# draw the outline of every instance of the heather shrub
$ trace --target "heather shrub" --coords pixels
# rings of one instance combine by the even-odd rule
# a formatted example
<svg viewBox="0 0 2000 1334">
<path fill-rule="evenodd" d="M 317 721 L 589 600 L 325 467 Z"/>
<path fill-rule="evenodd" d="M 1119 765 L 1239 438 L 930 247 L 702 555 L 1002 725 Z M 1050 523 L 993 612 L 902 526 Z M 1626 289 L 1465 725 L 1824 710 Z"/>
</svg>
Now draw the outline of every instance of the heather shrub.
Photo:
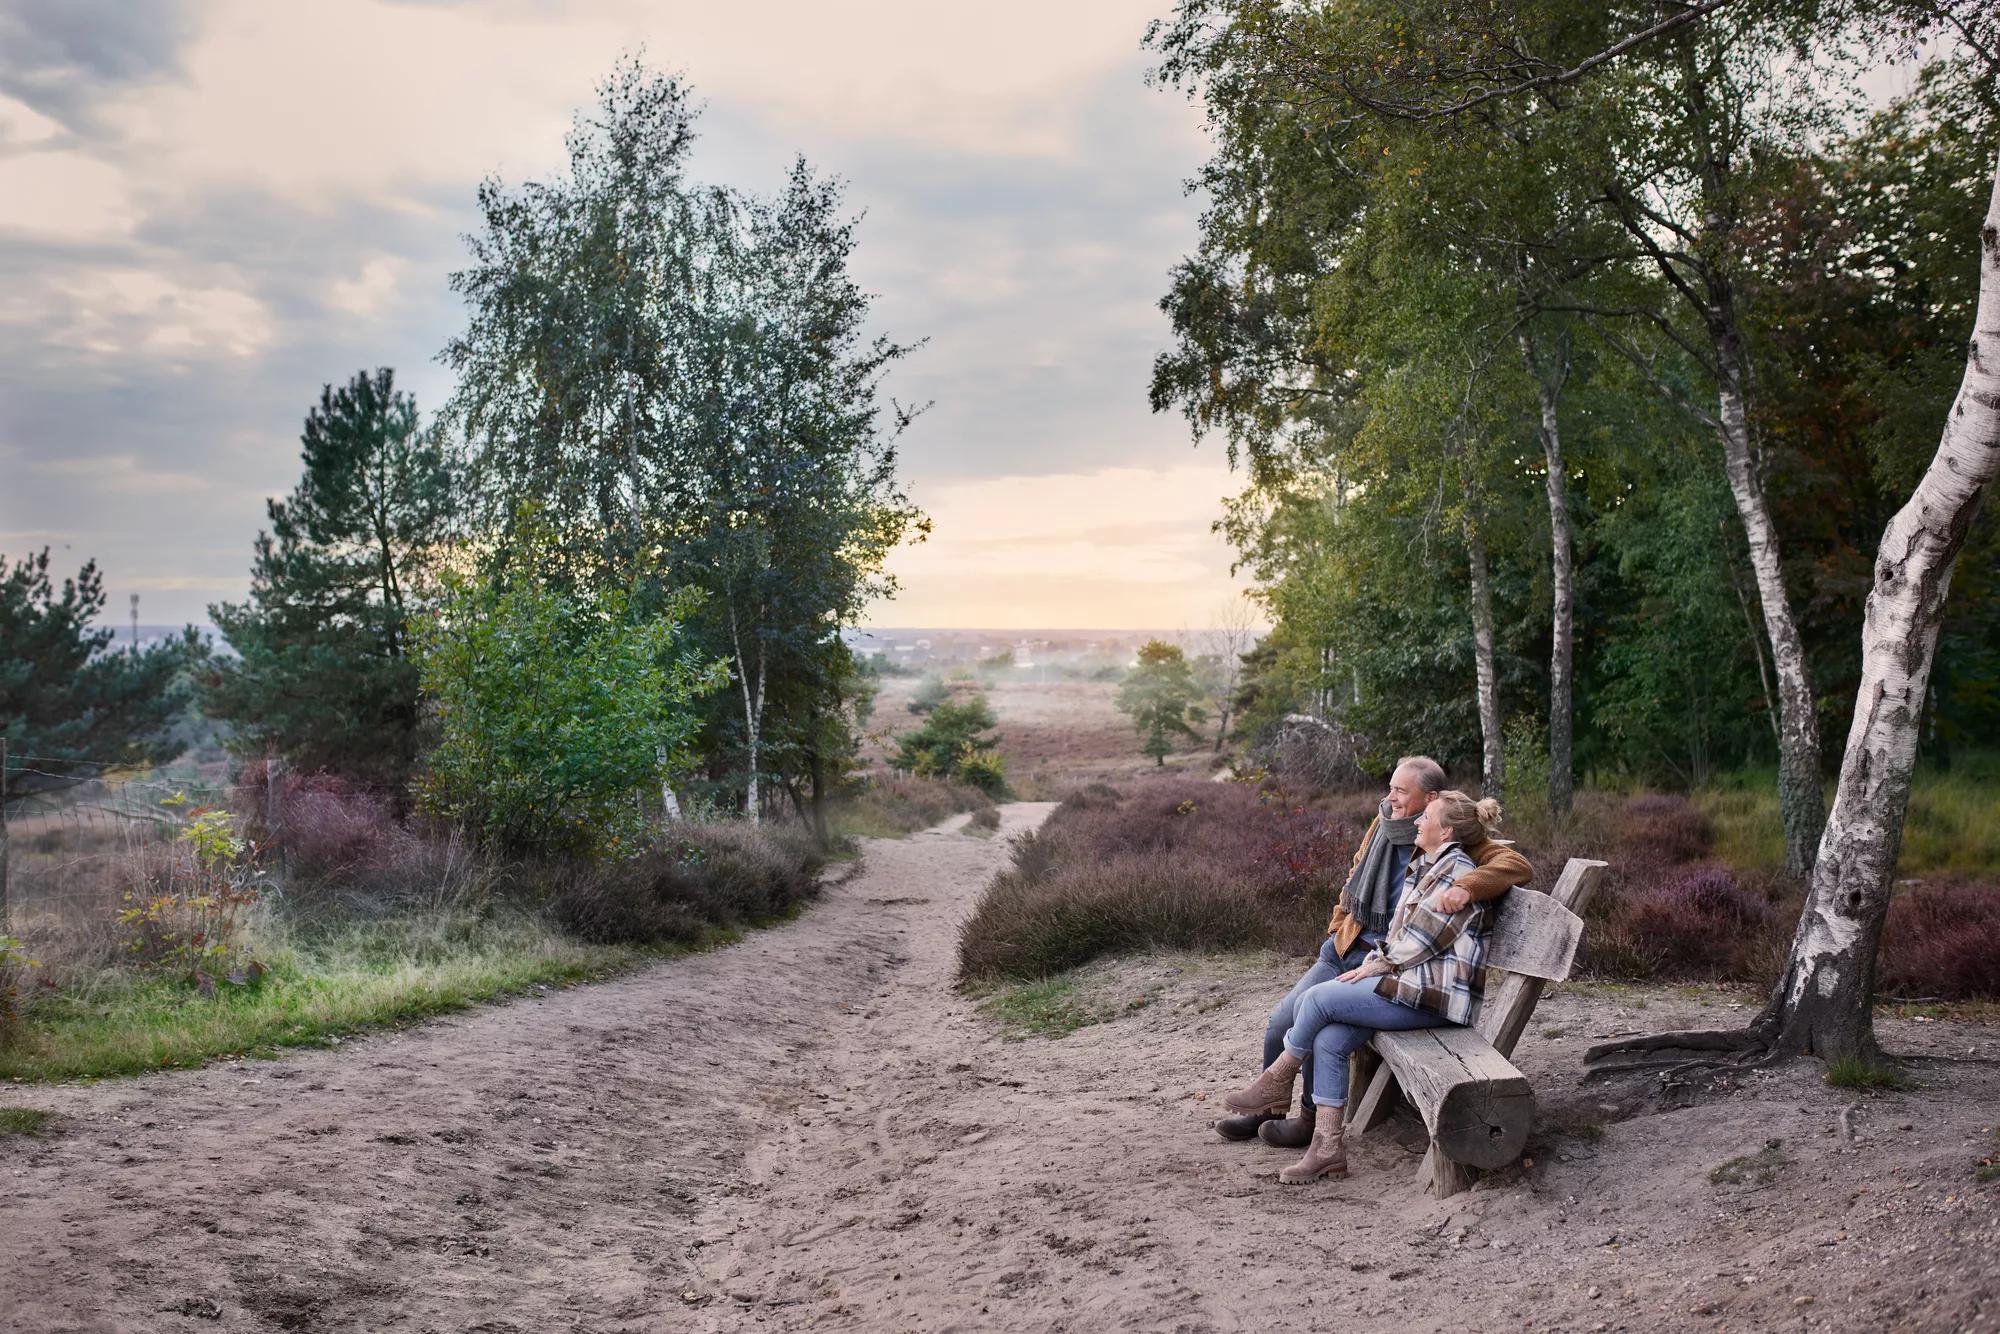
<svg viewBox="0 0 2000 1334">
<path fill-rule="evenodd" d="M 698 941 L 715 928 L 756 924 L 791 910 L 814 892 L 822 859 L 811 834 L 794 826 L 688 825 L 676 843 L 613 862 L 556 861 L 523 869 L 523 879 L 540 878 L 547 886 L 547 911 L 552 921 L 567 933 L 597 944 L 686 944 Z"/>
<path fill-rule="evenodd" d="M 1889 995 L 1937 997 L 1951 1000 L 2000 996 L 2000 886 L 1961 881 L 1919 884 L 1891 900 L 1877 963 L 1877 990 Z"/>
<path fill-rule="evenodd" d="M 1288 802 L 1279 793 L 1247 784 L 1176 781 L 1134 783 L 1125 793 L 1098 784 L 1071 795 L 1038 831 L 1015 839 L 1012 865 L 996 879 L 960 932 L 960 969 L 963 979 L 1033 978 L 1073 967 L 1103 954 L 1162 948 L 1203 951 L 1258 946 L 1304 952 L 1317 945 L 1358 830 L 1321 811 Z"/>
<path fill-rule="evenodd" d="M 1670 794 L 1644 793 L 1626 800 L 1621 814 L 1618 841 L 1624 848 L 1670 864 L 1692 862 L 1705 857 L 1714 846 L 1715 832 L 1710 819 L 1685 797 Z"/>
<path fill-rule="evenodd" d="M 1677 871 L 1624 902 L 1622 942 L 1635 955 L 1626 962 L 1644 962 L 1646 976 L 1727 978 L 1737 976 L 1738 952 L 1761 935 L 1773 918 L 1771 906 L 1762 896 L 1742 886 L 1728 867 L 1696 866 Z"/>
</svg>

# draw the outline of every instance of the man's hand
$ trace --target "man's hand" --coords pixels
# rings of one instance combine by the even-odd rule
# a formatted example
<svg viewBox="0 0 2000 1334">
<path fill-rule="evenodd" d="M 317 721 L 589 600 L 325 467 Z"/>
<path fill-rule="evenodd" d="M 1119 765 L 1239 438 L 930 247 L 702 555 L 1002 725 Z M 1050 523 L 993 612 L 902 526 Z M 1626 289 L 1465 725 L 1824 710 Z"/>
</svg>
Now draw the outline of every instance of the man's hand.
<svg viewBox="0 0 2000 1334">
<path fill-rule="evenodd" d="M 1436 909 L 1446 915 L 1452 915 L 1465 908 L 1471 901 L 1469 892 L 1462 887 L 1452 886 L 1438 892 L 1433 901 Z"/>
</svg>

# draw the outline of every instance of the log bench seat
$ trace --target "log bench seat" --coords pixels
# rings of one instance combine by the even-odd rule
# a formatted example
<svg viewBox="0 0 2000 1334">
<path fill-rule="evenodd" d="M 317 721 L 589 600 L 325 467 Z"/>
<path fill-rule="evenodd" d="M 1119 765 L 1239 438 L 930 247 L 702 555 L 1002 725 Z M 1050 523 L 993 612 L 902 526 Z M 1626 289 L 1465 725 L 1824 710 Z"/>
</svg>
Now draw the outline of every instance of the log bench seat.
<svg viewBox="0 0 2000 1334">
<path fill-rule="evenodd" d="M 1388 1118 L 1398 1087 L 1420 1116 L 1431 1139 L 1418 1178 L 1425 1188 L 1441 1197 L 1469 1188 L 1479 1171 L 1504 1167 L 1519 1158 L 1532 1127 L 1535 1101 L 1528 1081 L 1509 1059 L 1548 982 L 1567 978 L 1582 931 L 1580 912 L 1594 894 L 1606 862 L 1572 858 L 1550 893 L 1519 887 L 1501 899 L 1488 946 L 1485 993 L 1473 1025 L 1377 1033 L 1357 1060 L 1351 1087 L 1364 1089 L 1348 1121 L 1355 1134 L 1366 1133 Z"/>
</svg>

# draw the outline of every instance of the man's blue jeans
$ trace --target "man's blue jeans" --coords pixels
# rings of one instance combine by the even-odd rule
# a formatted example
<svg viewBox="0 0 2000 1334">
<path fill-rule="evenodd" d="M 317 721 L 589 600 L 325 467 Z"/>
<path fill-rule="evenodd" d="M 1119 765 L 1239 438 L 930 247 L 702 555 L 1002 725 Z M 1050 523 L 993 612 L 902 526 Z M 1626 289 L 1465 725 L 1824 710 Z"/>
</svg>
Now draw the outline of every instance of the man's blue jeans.
<svg viewBox="0 0 2000 1334">
<path fill-rule="evenodd" d="M 1271 1011 L 1264 1036 L 1262 1068 L 1267 1066 L 1285 1051 L 1285 1035 L 1294 1023 L 1299 999 L 1313 987 L 1331 981 L 1340 974 L 1360 965 L 1371 948 L 1371 942 L 1359 938 L 1345 957 L 1337 954 L 1334 939 L 1330 934 L 1323 943 L 1317 960 L 1301 977 L 1291 990 Z M 1309 1107 L 1314 1099 L 1314 1056 L 1309 1051 L 1303 1058 L 1303 1074 L 1307 1091 L 1305 1103 Z M 1342 1079 L 1344 1088 L 1345 1067 L 1343 1062 Z"/>
<path fill-rule="evenodd" d="M 1294 998 L 1294 1023 L 1283 1039 L 1283 1048 L 1310 1065 L 1308 1088 L 1316 1106 L 1343 1107 L 1348 1099 L 1349 1057 L 1379 1031 L 1402 1031 L 1447 1025 L 1445 1017 L 1393 1001 L 1376 992 L 1377 978 L 1357 982 L 1328 981 L 1309 988 Z"/>
</svg>

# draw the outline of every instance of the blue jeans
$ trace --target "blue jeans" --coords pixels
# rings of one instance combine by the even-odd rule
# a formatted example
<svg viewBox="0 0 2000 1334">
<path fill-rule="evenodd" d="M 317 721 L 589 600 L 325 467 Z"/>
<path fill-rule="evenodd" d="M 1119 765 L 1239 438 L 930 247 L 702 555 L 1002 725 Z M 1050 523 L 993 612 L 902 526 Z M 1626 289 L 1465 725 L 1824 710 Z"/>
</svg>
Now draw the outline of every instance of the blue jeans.
<svg viewBox="0 0 2000 1334">
<path fill-rule="evenodd" d="M 1310 1065 L 1309 1087 L 1315 1105 L 1343 1107 L 1347 1099 L 1350 1055 L 1365 1045 L 1376 1031 L 1401 1031 L 1440 1026 L 1450 1022 L 1440 1015 L 1394 1002 L 1375 991 L 1379 978 L 1356 982 L 1327 981 L 1311 987 L 1296 997 L 1294 1022 L 1283 1038 L 1284 1049 Z"/>
<path fill-rule="evenodd" d="M 1317 985 L 1331 981 L 1340 974 L 1360 965 L 1371 947 L 1367 939 L 1359 939 L 1345 957 L 1337 953 L 1333 936 L 1328 936 L 1321 947 L 1318 959 L 1301 977 L 1290 991 L 1270 1012 L 1264 1037 L 1261 1068 L 1266 1067 L 1286 1050 L 1285 1035 L 1294 1023 L 1298 1002 L 1305 993 Z M 1302 1058 L 1308 1104 L 1314 1099 L 1313 1059 L 1310 1052 Z"/>
</svg>

